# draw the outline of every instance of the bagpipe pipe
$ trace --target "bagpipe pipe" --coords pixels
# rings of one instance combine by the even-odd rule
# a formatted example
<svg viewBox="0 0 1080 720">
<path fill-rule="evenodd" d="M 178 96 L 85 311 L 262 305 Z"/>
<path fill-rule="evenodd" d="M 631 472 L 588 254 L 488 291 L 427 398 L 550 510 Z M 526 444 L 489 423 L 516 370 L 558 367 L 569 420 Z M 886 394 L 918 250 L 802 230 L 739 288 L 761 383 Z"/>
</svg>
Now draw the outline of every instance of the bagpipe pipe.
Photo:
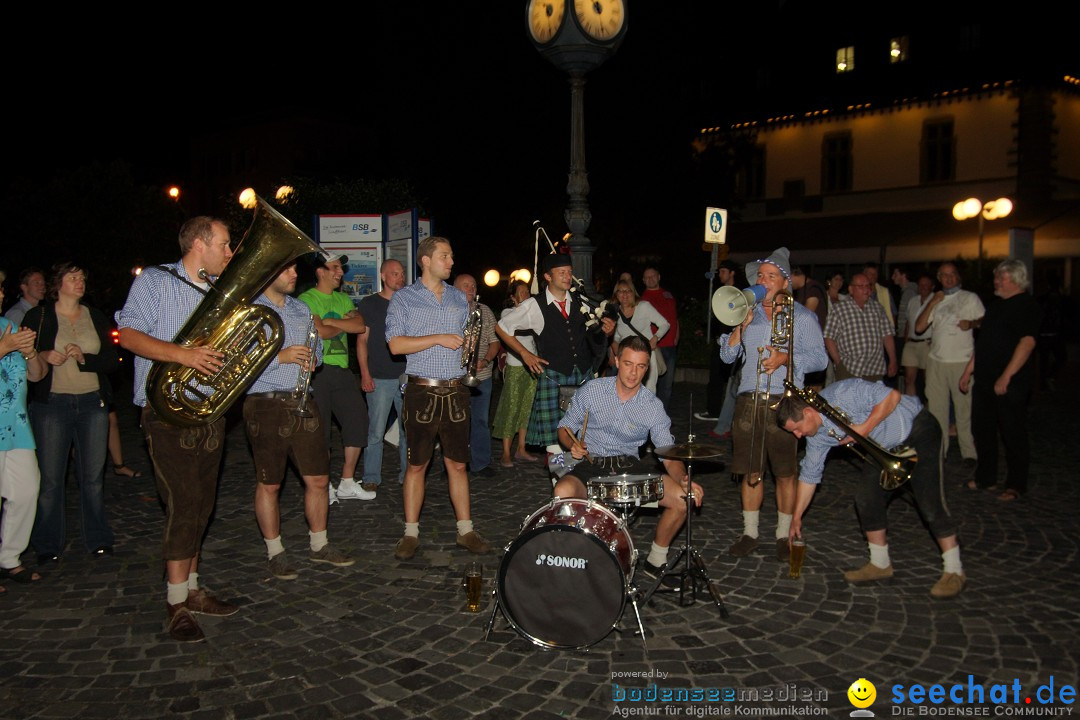
<svg viewBox="0 0 1080 720">
<path fill-rule="evenodd" d="M 618 317 L 618 306 L 607 299 L 588 291 L 583 281 L 572 273 L 572 286 L 569 291 L 578 297 L 581 302 L 582 312 L 587 315 L 586 326 L 591 329 L 597 326 L 606 318 L 616 321 Z M 571 254 L 568 252 L 562 253 L 555 246 L 541 224 L 540 220 L 535 220 L 533 224 L 535 231 L 534 254 L 534 263 L 530 291 L 534 296 L 539 294 L 539 264 L 540 256 L 539 251 L 541 235 L 550 250 L 550 254 Z M 570 236 L 569 232 L 562 237 L 565 242 Z"/>
</svg>

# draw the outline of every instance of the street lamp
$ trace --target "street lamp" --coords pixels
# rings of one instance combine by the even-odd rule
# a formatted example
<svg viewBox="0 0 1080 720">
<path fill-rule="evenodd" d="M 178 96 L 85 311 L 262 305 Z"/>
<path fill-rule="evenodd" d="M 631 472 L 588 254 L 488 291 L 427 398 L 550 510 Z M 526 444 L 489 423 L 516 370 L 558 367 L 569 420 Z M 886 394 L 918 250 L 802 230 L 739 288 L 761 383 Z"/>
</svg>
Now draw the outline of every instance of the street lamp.
<svg viewBox="0 0 1080 720">
<path fill-rule="evenodd" d="M 984 225 L 986 220 L 996 220 L 1007 216 L 1013 211 L 1013 202 L 1007 198 L 1001 198 L 983 203 L 977 198 L 969 198 L 954 205 L 952 212 L 953 216 L 956 220 L 961 221 L 978 217 L 978 244 L 977 271 L 980 277 L 982 273 L 982 263 L 984 232 Z"/>
</svg>

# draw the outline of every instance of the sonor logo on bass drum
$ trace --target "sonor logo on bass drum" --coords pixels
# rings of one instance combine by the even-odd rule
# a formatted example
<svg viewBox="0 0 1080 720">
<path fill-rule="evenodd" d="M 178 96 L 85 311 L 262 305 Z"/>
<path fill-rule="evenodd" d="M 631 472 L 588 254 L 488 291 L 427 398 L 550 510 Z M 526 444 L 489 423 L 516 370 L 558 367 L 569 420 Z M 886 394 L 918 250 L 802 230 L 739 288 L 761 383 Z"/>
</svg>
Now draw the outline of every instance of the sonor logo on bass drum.
<svg viewBox="0 0 1080 720">
<path fill-rule="evenodd" d="M 552 567 L 560 567 L 583 570 L 587 569 L 588 560 L 580 558 L 561 556 L 556 556 L 544 554 L 539 554 L 536 559 L 536 565 L 546 565 Z"/>
</svg>

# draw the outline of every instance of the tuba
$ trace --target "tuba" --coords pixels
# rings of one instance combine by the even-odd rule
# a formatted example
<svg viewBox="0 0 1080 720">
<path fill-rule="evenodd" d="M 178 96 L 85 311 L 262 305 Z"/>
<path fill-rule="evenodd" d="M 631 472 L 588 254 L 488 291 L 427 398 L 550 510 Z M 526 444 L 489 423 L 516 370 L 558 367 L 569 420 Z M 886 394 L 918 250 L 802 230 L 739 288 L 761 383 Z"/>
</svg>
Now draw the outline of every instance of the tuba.
<svg viewBox="0 0 1080 720">
<path fill-rule="evenodd" d="M 855 444 L 848 446 L 865 461 L 873 463 L 881 469 L 880 484 L 883 489 L 889 491 L 897 489 L 911 478 L 918 460 L 916 451 L 911 447 L 903 445 L 887 450 L 869 438 L 854 431 L 851 427 L 845 414 L 833 406 L 811 389 L 800 389 L 787 380 L 785 394 L 797 397 L 841 428 L 845 434 L 855 440 Z M 837 441 L 843 438 L 830 429 L 830 433 Z"/>
<path fill-rule="evenodd" d="M 474 300 L 463 331 L 463 344 L 461 360 L 461 367 L 466 369 L 466 374 L 461 382 L 468 387 L 477 387 L 481 382 L 477 376 L 479 357 L 479 346 L 481 338 L 482 324 L 482 316 L 477 295 Z"/>
<path fill-rule="evenodd" d="M 246 390 L 278 352 L 283 340 L 282 322 L 273 310 L 252 303 L 263 289 L 292 261 L 303 254 L 322 251 L 304 232 L 258 197 L 254 218 L 228 265 L 214 283 L 200 269 L 200 275 L 211 288 L 173 340 L 184 347 L 209 346 L 224 354 L 222 368 L 210 376 L 177 363 L 154 361 L 147 379 L 147 400 L 160 418 L 174 425 L 191 426 L 210 424 L 220 417 Z"/>
</svg>

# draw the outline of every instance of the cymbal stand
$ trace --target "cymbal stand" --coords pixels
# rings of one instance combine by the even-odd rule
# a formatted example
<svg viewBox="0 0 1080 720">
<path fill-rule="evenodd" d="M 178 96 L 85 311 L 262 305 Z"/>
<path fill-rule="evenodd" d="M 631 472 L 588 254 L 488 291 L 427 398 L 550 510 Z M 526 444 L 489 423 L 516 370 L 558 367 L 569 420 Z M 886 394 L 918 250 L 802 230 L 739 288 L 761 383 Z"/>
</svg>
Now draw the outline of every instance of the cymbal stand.
<svg viewBox="0 0 1080 720">
<path fill-rule="evenodd" d="M 695 508 L 695 498 L 692 479 L 692 461 L 685 461 L 687 472 L 687 498 L 686 529 L 684 546 L 680 548 L 674 559 L 668 561 L 657 579 L 647 591 L 641 601 L 642 605 L 647 604 L 666 576 L 678 574 L 680 578 L 679 605 L 686 607 L 696 603 L 699 582 L 708 590 L 723 619 L 729 618 L 729 614 L 725 606 L 717 583 L 711 580 L 700 552 L 692 544 L 692 520 Z M 676 573 L 675 569 L 681 560 L 685 562 L 681 572 Z"/>
</svg>

